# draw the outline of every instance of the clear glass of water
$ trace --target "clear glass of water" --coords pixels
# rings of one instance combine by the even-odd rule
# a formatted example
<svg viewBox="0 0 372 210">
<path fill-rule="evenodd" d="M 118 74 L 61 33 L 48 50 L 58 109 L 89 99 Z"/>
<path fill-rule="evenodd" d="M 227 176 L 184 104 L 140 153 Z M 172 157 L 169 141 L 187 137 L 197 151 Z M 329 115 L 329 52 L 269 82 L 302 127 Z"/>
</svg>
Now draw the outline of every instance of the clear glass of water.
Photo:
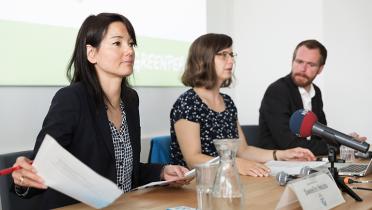
<svg viewBox="0 0 372 210">
<path fill-rule="evenodd" d="M 344 162 L 353 162 L 355 160 L 354 149 L 351 148 L 343 145 L 341 145 L 340 148 L 340 158 L 344 160 L 346 161 Z"/>
<path fill-rule="evenodd" d="M 195 170 L 196 168 L 196 180 L 197 202 L 197 209 L 200 210 L 211 210 L 213 209 L 212 204 L 212 192 L 215 178 L 216 174 L 219 164 L 218 162 L 213 162 L 215 163 L 207 163 L 196 165 Z"/>
</svg>

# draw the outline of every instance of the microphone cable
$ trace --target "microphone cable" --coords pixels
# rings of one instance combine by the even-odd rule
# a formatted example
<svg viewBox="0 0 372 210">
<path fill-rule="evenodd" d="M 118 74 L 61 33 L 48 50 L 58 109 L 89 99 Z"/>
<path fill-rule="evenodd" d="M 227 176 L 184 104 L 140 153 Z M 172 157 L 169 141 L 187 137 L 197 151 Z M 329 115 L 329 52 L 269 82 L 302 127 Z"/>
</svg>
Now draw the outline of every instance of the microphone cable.
<svg viewBox="0 0 372 210">
<path fill-rule="evenodd" d="M 363 190 L 372 191 L 372 188 L 358 187 L 353 187 L 350 189 Z"/>
</svg>

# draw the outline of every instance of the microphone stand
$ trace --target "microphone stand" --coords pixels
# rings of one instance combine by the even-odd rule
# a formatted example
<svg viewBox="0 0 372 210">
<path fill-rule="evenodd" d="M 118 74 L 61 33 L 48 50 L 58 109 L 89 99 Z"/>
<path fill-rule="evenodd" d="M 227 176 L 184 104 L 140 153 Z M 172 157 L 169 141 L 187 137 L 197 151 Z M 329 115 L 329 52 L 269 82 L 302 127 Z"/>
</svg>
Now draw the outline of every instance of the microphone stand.
<svg viewBox="0 0 372 210">
<path fill-rule="evenodd" d="M 354 191 L 345 184 L 343 180 L 340 179 L 337 168 L 334 167 L 334 164 L 337 159 L 336 158 L 336 154 L 337 148 L 336 150 L 335 146 L 328 144 L 328 159 L 330 163 L 330 167 L 328 169 L 333 177 L 337 185 L 340 190 L 347 193 L 348 194 L 357 201 L 363 201 Z"/>
</svg>

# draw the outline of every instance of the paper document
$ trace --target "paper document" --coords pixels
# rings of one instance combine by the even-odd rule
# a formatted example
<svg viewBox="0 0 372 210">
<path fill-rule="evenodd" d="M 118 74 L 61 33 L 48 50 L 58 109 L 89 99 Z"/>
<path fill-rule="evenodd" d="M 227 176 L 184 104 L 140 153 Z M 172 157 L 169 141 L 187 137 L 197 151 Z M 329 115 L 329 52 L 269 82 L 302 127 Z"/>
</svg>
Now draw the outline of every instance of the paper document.
<svg viewBox="0 0 372 210">
<path fill-rule="evenodd" d="M 191 178 L 195 176 L 196 175 L 196 171 L 195 168 L 189 171 L 190 172 L 185 173 L 185 177 L 189 177 Z M 219 156 L 218 156 L 214 158 L 209 160 L 203 164 L 208 164 L 213 163 L 219 161 Z"/>
<path fill-rule="evenodd" d="M 116 184 L 98 174 L 79 160 L 76 158 L 61 146 L 50 136 L 46 135 L 42 144 L 33 162 L 33 165 L 36 169 L 38 175 L 44 179 L 46 185 L 58 191 L 87 204 L 95 208 L 102 208 L 107 206 L 116 200 L 123 192 L 118 188 Z"/>
<path fill-rule="evenodd" d="M 282 171 L 286 172 L 287 174 L 294 175 L 298 175 L 303 167 L 307 166 L 311 168 L 315 168 L 326 164 L 326 162 L 318 161 L 269 161 L 265 163 L 266 166 L 270 168 L 271 172 L 270 171 L 270 175 L 274 176 L 278 173 Z"/>
<path fill-rule="evenodd" d="M 184 174 L 184 177 L 174 180 L 162 181 L 152 182 L 138 187 L 133 189 L 134 190 L 138 190 L 148 188 L 150 187 L 161 186 L 167 185 L 171 183 L 176 181 L 181 180 L 191 179 L 195 177 L 196 173 L 195 169 L 192 169 Z M 219 156 L 218 156 L 204 163 L 206 164 L 215 162 L 219 160 Z"/>
<path fill-rule="evenodd" d="M 132 191 L 137 190 L 143 189 L 151 187 L 160 186 L 162 186 L 170 184 L 170 183 L 176 181 L 174 180 L 170 181 L 162 181 L 152 182 L 138 187 L 133 189 Z"/>
<path fill-rule="evenodd" d="M 184 177 L 173 180 L 161 181 L 152 182 L 138 187 L 133 189 L 133 191 L 136 190 L 144 189 L 146 188 L 158 186 L 162 186 L 167 185 L 173 182 L 180 180 L 184 180 L 191 179 L 195 176 L 195 172 L 193 173 L 192 174 L 192 170 L 188 172 L 186 172 Z"/>
</svg>

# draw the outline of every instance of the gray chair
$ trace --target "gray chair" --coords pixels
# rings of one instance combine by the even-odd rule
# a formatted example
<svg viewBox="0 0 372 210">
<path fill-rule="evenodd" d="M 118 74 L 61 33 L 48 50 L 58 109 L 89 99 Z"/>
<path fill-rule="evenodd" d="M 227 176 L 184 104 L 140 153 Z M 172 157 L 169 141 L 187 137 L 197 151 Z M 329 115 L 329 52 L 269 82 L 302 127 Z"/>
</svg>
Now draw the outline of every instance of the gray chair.
<svg viewBox="0 0 372 210">
<path fill-rule="evenodd" d="M 248 144 L 249 145 L 253 146 L 257 146 L 258 147 L 260 142 L 259 141 L 259 126 L 257 125 L 241 125 L 241 127 L 242 129 Z"/>
<path fill-rule="evenodd" d="M 25 199 L 18 197 L 14 191 L 13 187 L 14 187 L 12 179 L 11 174 L 3 176 L 0 176 L 0 194 L 1 202 L 0 202 L 2 210 L 21 210 L 25 209 L 30 210 L 35 210 L 40 209 L 39 207 L 41 200 L 42 194 L 36 195 L 31 198 Z M 14 163 L 17 157 L 22 156 L 30 157 L 32 155 L 32 151 L 31 150 L 27 151 L 24 151 L 5 154 L 0 154 L 0 169 L 11 167 Z"/>
</svg>

